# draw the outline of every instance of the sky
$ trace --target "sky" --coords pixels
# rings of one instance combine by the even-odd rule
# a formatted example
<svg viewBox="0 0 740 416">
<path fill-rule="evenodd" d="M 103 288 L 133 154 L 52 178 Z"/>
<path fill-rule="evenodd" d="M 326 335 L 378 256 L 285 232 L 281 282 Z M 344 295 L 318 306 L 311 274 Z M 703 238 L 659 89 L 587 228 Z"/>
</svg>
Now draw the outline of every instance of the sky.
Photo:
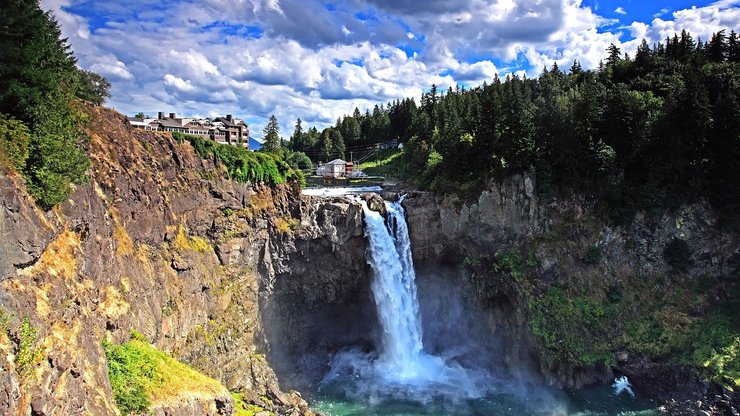
<svg viewBox="0 0 740 416">
<path fill-rule="evenodd" d="M 330 127 L 340 116 L 402 98 L 418 98 L 434 84 L 443 90 L 456 85 L 474 86 L 513 73 L 533 77 L 554 63 L 567 70 L 576 58 L 585 69 L 596 68 L 612 43 L 631 55 L 643 38 L 652 44 L 686 28 L 696 39 L 708 40 L 712 33 L 723 29 L 740 31 L 740 0 L 334 0 L 143 0 L 123 2 L 116 0 L 40 0 L 41 7 L 54 13 L 82 68 L 104 75 L 113 85 L 107 105 L 129 116 L 140 111 L 153 116 L 158 112 L 207 117 L 231 114 L 248 122 L 252 136 L 259 138 L 271 114 L 278 118 L 283 138 L 291 136 L 297 118 L 303 119 L 303 126 Z"/>
</svg>

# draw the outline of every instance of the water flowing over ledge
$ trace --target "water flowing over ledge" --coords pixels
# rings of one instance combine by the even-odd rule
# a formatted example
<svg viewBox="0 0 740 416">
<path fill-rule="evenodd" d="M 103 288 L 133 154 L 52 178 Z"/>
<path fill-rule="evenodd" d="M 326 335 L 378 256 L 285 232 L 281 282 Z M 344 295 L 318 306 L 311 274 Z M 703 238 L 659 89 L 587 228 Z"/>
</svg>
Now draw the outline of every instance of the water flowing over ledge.
<svg viewBox="0 0 740 416">
<path fill-rule="evenodd" d="M 303 195 L 323 197 L 326 198 L 351 195 L 359 195 L 370 192 L 380 192 L 383 188 L 379 186 L 364 186 L 362 187 L 331 187 L 307 188 L 302 190 Z"/>
<path fill-rule="evenodd" d="M 352 376 L 354 382 L 346 386 L 346 393 L 352 397 L 363 397 L 374 403 L 389 399 L 401 399 L 425 402 L 441 397 L 454 400 L 482 397 L 493 390 L 493 379 L 482 370 L 467 369 L 447 357 L 429 354 L 423 350 L 421 322 L 409 236 L 401 199 L 394 203 L 385 202 L 387 218 L 372 210 L 362 201 L 366 224 L 365 234 L 369 242 L 368 262 L 373 270 L 372 289 L 382 330 L 379 352 L 377 356 L 354 349 L 337 354 L 332 363 L 332 369 L 324 381 L 330 381 Z"/>
</svg>

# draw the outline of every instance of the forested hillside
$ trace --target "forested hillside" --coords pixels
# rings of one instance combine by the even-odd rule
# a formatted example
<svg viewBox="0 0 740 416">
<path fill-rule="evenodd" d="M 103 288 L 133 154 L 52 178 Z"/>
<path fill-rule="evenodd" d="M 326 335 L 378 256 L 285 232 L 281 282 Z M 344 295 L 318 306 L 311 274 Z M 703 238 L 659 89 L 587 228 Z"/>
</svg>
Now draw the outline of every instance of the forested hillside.
<svg viewBox="0 0 740 416">
<path fill-rule="evenodd" d="M 100 105 L 109 94 L 110 83 L 98 74 L 80 69 L 76 66 L 76 60 L 66 40 L 62 38 L 59 26 L 51 13 L 42 11 L 37 1 L 12 0 L 3 3 L 3 23 L 0 27 L 0 125 L 0 161 L 6 161 L 24 176 L 30 189 L 41 206 L 49 207 L 64 201 L 71 190 L 70 185 L 84 183 L 89 162 L 84 148 L 87 139 L 83 130 L 85 117 L 76 104 L 81 99 Z"/>
<path fill-rule="evenodd" d="M 476 192 L 486 180 L 520 171 L 536 171 L 539 196 L 576 192 L 599 199 L 609 216 L 618 223 L 628 220 L 636 209 L 665 208 L 702 197 L 708 198 L 726 220 L 737 221 L 735 213 L 740 212 L 740 70 L 740 47 L 736 32 L 719 31 L 706 43 L 683 32 L 652 46 L 644 41 L 631 57 L 612 44 L 601 66 L 596 70 L 584 70 L 576 60 L 569 69 L 546 68 L 536 80 L 510 76 L 470 89 L 460 88 L 439 92 L 435 86 L 421 97 L 419 106 L 410 98 L 374 108 L 363 115 L 359 110 L 338 120 L 335 127 L 323 131 L 296 129 L 290 144 L 293 150 L 306 152 L 316 161 L 345 156 L 345 150 L 394 139 L 404 143 L 402 174 L 422 186 L 440 191 Z"/>
</svg>

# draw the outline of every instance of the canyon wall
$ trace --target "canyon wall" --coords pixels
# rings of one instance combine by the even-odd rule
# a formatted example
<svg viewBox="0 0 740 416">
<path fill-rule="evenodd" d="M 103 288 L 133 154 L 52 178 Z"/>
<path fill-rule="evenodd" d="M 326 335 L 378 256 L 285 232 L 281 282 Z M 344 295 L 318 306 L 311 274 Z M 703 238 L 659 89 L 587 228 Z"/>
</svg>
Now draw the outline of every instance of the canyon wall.
<svg viewBox="0 0 740 416">
<path fill-rule="evenodd" d="M 487 312 L 488 328 L 503 344 L 504 360 L 514 367 L 532 364 L 541 381 L 558 387 L 577 388 L 590 383 L 611 381 L 615 373 L 630 375 L 636 385 L 661 399 L 680 395 L 684 386 L 699 398 L 712 386 L 699 380 L 722 380 L 722 369 L 708 370 L 699 359 L 701 346 L 720 341 L 702 335 L 713 324 L 720 328 L 732 327 L 734 319 L 726 310 L 734 301 L 740 262 L 740 239 L 735 231 L 718 225 L 716 217 L 708 206 L 698 203 L 670 211 L 637 214 L 628 225 L 613 225 L 593 202 L 578 197 L 542 199 L 536 194 L 536 178 L 532 174 L 514 175 L 500 182 L 492 181 L 476 200 L 461 200 L 453 195 L 443 196 L 411 191 L 405 201 L 415 261 L 421 267 L 434 268 L 437 263 L 456 271 L 448 276 L 476 294 L 476 300 Z"/>
<path fill-rule="evenodd" d="M 227 390 L 242 392 L 247 400 L 279 413 L 310 414 L 298 393 L 283 393 L 270 363 L 291 360 L 308 348 L 300 342 L 324 318 L 313 313 L 318 304 L 341 308 L 356 299 L 359 282 L 367 280 L 362 233 L 362 212 L 345 201 L 302 200 L 288 185 L 272 188 L 232 182 L 217 161 L 201 159 L 188 144 L 177 143 L 170 135 L 131 129 L 120 114 L 97 107 L 90 108 L 89 151 L 92 163 L 87 184 L 76 189 L 67 202 L 47 212 L 36 208 L 19 175 L 6 167 L 0 169 L 1 204 L 0 209 L 0 351 L 5 358 L 0 365 L 0 413 L 46 415 L 115 414 L 102 341 L 125 342 L 134 330 L 140 332 L 154 345 L 224 384 L 223 394 L 172 398 L 166 403 L 153 403 L 156 413 L 199 414 L 231 413 L 232 399 Z M 30 354 L 30 363 L 18 358 Z"/>
</svg>

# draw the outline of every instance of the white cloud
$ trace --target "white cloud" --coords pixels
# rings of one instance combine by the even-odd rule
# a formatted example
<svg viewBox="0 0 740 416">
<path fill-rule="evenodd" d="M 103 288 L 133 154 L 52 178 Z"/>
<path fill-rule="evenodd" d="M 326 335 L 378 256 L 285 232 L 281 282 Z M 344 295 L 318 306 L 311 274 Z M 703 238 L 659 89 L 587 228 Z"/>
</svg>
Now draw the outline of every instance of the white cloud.
<svg viewBox="0 0 740 416">
<path fill-rule="evenodd" d="M 621 5 L 614 10 L 614 13 L 622 15 L 626 15 L 627 13 L 623 7 Z"/>
<path fill-rule="evenodd" d="M 112 81 L 121 80 L 130 80 L 134 77 L 127 68 L 125 64 L 111 55 L 101 56 L 101 60 L 91 65 L 90 70 L 104 76 Z"/>
<path fill-rule="evenodd" d="M 230 113 L 250 121 L 252 132 L 259 136 L 266 120 L 273 112 L 279 119 L 283 136 L 290 136 L 295 119 L 301 117 L 308 125 L 327 126 L 356 107 L 363 110 L 376 104 L 404 97 L 418 97 L 433 83 L 443 90 L 458 83 L 475 84 L 492 78 L 495 74 L 522 73 L 521 63 L 529 64 L 528 76 L 536 75 L 544 67 L 556 63 L 566 70 L 576 58 L 586 68 L 596 68 L 611 43 L 632 54 L 643 36 L 652 44 L 684 29 L 705 40 L 716 30 L 740 27 L 740 0 L 724 0 L 700 7 L 664 13 L 650 22 L 635 21 L 620 27 L 577 0 L 351 0 L 332 11 L 316 0 L 183 0 L 163 8 L 159 2 L 145 0 L 145 7 L 109 1 L 84 2 L 84 6 L 103 17 L 92 22 L 72 12 L 81 0 L 41 0 L 44 8 L 53 10 L 82 67 L 101 73 L 113 81 L 111 106 L 128 114 L 159 111 L 211 115 Z M 355 16 L 360 10 L 372 17 L 360 20 Z M 634 39 L 621 42 L 621 31 Z"/>
<path fill-rule="evenodd" d="M 178 77 L 171 74 L 166 74 L 163 79 L 165 85 L 173 87 L 178 90 L 183 91 L 194 91 L 195 89 L 191 82 L 188 80 L 184 80 Z"/>
<path fill-rule="evenodd" d="M 658 13 L 653 14 L 653 18 L 661 17 L 670 11 L 670 9 L 666 8 L 661 8 Z"/>
</svg>

